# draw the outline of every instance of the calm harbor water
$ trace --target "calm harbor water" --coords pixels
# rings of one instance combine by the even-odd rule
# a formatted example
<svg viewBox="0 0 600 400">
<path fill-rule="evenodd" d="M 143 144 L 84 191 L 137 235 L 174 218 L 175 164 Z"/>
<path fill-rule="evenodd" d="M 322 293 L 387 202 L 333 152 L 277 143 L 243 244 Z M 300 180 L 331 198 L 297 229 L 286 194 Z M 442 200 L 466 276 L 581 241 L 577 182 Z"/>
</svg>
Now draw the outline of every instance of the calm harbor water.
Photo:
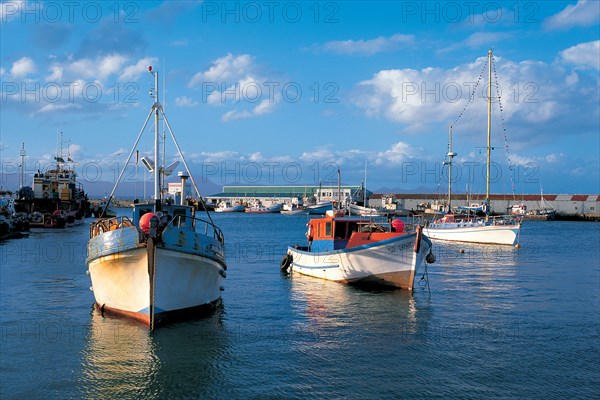
<svg viewBox="0 0 600 400">
<path fill-rule="evenodd" d="M 434 243 L 437 262 L 427 267 L 429 290 L 422 280 L 413 293 L 397 290 L 368 290 L 296 275 L 289 277 L 280 275 L 279 262 L 288 244 L 304 243 L 306 216 L 211 214 L 226 236 L 229 269 L 221 308 L 203 319 L 166 326 L 149 335 L 147 328 L 128 320 L 101 316 L 92 308 L 93 298 L 84 262 L 88 224 L 58 232 L 36 231 L 27 238 L 0 243 L 0 397 L 21 399 L 42 398 L 92 398 L 115 399 L 138 398 L 460 398 L 597 398 L 600 394 L 600 223 L 526 221 L 522 231 L 522 248 Z"/>
</svg>

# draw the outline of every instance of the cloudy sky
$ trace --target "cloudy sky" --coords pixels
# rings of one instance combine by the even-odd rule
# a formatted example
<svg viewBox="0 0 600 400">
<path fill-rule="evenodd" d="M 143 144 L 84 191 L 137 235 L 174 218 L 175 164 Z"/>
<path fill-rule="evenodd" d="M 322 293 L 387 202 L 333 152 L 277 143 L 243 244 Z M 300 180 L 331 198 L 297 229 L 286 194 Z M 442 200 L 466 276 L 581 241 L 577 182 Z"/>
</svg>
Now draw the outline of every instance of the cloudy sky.
<svg viewBox="0 0 600 400">
<path fill-rule="evenodd" d="M 158 71 L 162 83 L 160 94 L 167 116 L 197 181 L 209 188 L 226 184 L 336 184 L 338 167 L 344 184 L 360 184 L 366 173 L 369 190 L 445 192 L 446 176 L 443 165 L 448 143 L 448 128 L 452 123 L 456 192 L 483 192 L 486 137 L 487 52 L 493 49 L 492 116 L 493 192 L 502 193 L 600 193 L 600 124 L 599 120 L 600 2 L 580 0 L 576 1 L 445 2 L 337 1 L 309 2 L 262 1 L 67 2 L 2 1 L 0 8 L 0 144 L 3 186 L 14 185 L 22 142 L 28 151 L 27 170 L 45 169 L 59 149 L 59 132 L 63 132 L 63 153 L 76 160 L 81 182 L 90 189 L 100 181 L 113 181 L 116 172 L 121 170 L 153 102 L 148 93 L 154 82 L 147 65 Z M 151 151 L 151 126 L 138 147 L 142 155 Z M 166 152 L 167 164 L 176 158 L 176 149 L 169 140 Z M 125 181 L 135 179 L 134 164 L 126 169 Z"/>
</svg>

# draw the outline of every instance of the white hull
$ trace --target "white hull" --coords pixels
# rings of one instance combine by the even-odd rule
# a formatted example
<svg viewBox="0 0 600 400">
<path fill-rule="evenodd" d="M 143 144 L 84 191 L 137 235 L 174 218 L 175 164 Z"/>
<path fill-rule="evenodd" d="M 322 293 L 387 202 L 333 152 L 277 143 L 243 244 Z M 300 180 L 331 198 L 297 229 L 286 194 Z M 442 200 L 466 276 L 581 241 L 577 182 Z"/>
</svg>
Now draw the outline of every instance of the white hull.
<svg viewBox="0 0 600 400">
<path fill-rule="evenodd" d="M 347 283 L 366 283 L 397 287 L 412 290 L 415 276 L 424 257 L 431 250 L 426 238 L 422 238 L 419 252 L 414 252 L 415 234 L 400 237 L 350 249 L 325 252 L 308 252 L 289 247 L 288 252 L 292 257 L 291 270 L 302 274 L 324 279 Z"/>
<path fill-rule="evenodd" d="M 126 228 L 100 234 L 91 240 L 89 252 L 94 256 L 87 261 L 96 302 L 102 310 L 134 318 L 147 324 L 151 323 L 151 305 L 154 311 L 154 323 L 158 324 L 169 318 L 184 318 L 218 302 L 221 295 L 220 290 L 225 274 L 223 266 L 215 260 L 195 254 L 165 248 L 160 244 L 155 247 L 155 272 L 152 286 L 147 244 L 138 242 L 136 228 Z"/>
<path fill-rule="evenodd" d="M 430 239 L 437 240 L 488 244 L 515 245 L 517 241 L 520 225 L 494 225 L 472 224 L 449 223 L 445 224 L 435 224 L 436 227 L 429 226 L 424 228 L 424 232 Z"/>
<path fill-rule="evenodd" d="M 245 208 L 243 205 L 236 205 L 238 206 L 222 207 L 215 208 L 215 212 L 244 212 Z"/>
<path fill-rule="evenodd" d="M 333 209 L 333 204 L 330 202 L 325 202 L 323 203 L 319 203 L 315 205 L 307 206 L 307 210 L 309 214 L 324 214 L 328 211 Z"/>
</svg>

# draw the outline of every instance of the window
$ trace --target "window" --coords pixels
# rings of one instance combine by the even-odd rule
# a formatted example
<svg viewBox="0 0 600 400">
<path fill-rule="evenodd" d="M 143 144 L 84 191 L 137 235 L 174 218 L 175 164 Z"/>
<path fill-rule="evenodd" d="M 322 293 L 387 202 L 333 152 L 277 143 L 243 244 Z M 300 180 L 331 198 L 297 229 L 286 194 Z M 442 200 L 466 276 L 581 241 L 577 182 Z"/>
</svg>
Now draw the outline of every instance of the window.
<svg viewBox="0 0 600 400">
<path fill-rule="evenodd" d="M 330 222 L 326 222 L 325 225 L 325 236 L 329 237 L 330 236 L 332 235 L 332 223 Z"/>
</svg>

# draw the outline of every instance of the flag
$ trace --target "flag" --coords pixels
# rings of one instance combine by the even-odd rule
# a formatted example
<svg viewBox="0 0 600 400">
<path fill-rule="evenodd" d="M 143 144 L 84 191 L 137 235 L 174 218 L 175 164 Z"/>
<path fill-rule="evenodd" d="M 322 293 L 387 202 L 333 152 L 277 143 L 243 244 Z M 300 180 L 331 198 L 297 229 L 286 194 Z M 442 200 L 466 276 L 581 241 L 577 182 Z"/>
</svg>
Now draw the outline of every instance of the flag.
<svg viewBox="0 0 600 400">
<path fill-rule="evenodd" d="M 54 159 L 58 162 L 64 163 L 65 162 L 63 158 L 59 157 L 54 157 Z"/>
</svg>

